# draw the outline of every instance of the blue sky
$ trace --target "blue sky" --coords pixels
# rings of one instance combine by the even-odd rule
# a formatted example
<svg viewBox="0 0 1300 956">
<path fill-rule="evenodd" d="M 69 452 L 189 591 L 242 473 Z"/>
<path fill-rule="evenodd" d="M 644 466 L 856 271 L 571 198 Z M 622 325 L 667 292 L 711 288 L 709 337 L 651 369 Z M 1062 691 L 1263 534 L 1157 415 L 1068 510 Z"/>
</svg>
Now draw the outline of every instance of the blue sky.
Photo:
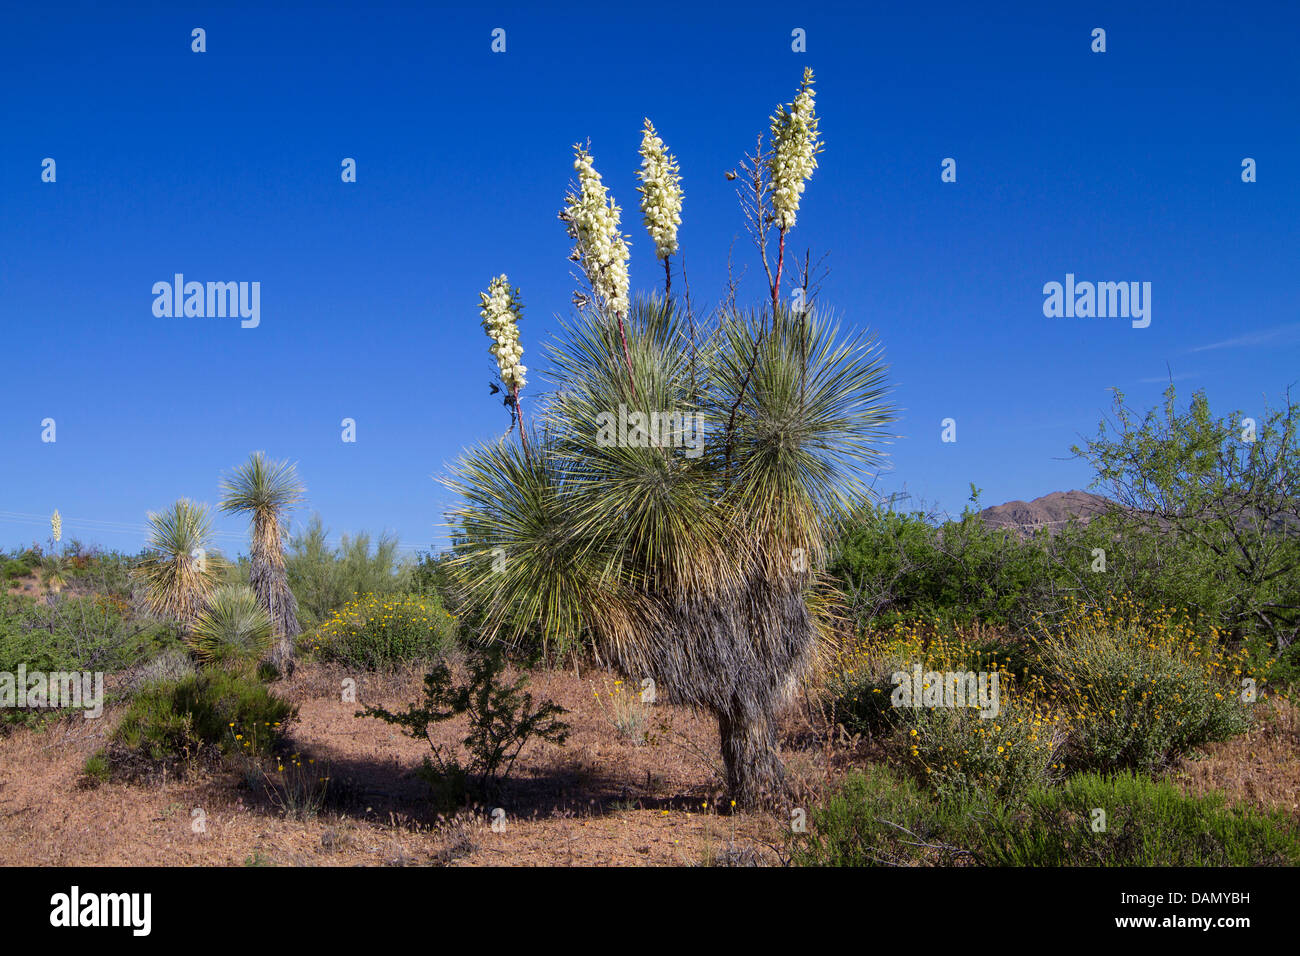
<svg viewBox="0 0 1300 956">
<path fill-rule="evenodd" d="M 570 308 L 569 242 L 556 216 L 572 173 L 570 144 L 589 137 L 596 165 L 624 211 L 634 288 L 655 289 L 661 279 L 635 205 L 641 119 L 650 117 L 681 164 L 685 197 L 681 243 L 697 304 L 722 295 L 729 244 L 749 271 L 741 294 L 758 303 L 764 293 L 725 170 L 733 169 L 777 103 L 792 99 L 805 64 L 815 68 L 825 153 L 806 193 L 791 247 L 830 253 L 822 303 L 881 336 L 902 415 L 889 471 L 878 484 L 958 513 L 973 481 L 988 504 L 1086 485 L 1091 474 L 1067 452 L 1122 388 L 1141 407 L 1157 403 L 1171 368 L 1181 390 L 1207 389 L 1213 408 L 1257 410 L 1299 379 L 1300 79 L 1294 48 L 1300 5 L 1026 3 L 991 12 L 945 5 L 758 4 L 494 5 L 471 10 L 427 4 L 46 5 L 0 13 L 0 381 L 0 547 L 47 537 L 43 516 L 59 508 L 68 536 L 135 551 L 148 513 L 183 496 L 215 503 L 219 477 L 257 449 L 297 462 L 313 509 L 337 532 L 392 530 L 412 550 L 441 542 L 448 495 L 434 479 L 462 447 L 504 432 L 509 415 L 487 392 L 494 371 L 477 313 L 477 292 L 501 271 L 522 289 L 530 391 L 543 384 L 540 347 Z M 155 318 L 151 286 L 179 272 L 196 281 L 260 281 L 261 325 L 243 330 L 237 319 Z M 1152 325 L 1142 330 L 1119 318 L 1045 318 L 1042 287 L 1070 273 L 1082 280 L 1151 282 Z M 242 547 L 242 520 L 219 517 L 224 547 Z M 957 443 L 939 441 L 943 418 L 957 419 Z M 340 181 L 342 158 L 357 159 L 357 183 Z M 957 183 L 940 182 L 943 158 L 957 159 Z M 190 52 L 192 28 L 206 29 L 207 53 Z M 357 443 L 340 441 L 342 418 L 357 420 Z M 1090 52 L 1092 28 L 1107 30 L 1107 52 Z M 1241 182 L 1242 158 L 1257 160 L 1258 182 Z M 807 30 L 807 53 L 790 51 L 793 28 Z M 494 27 L 506 29 L 506 53 L 489 50 Z M 42 419 L 56 419 L 57 442 L 41 442 Z M 41 182 L 43 158 L 56 159 L 57 182 Z"/>
</svg>

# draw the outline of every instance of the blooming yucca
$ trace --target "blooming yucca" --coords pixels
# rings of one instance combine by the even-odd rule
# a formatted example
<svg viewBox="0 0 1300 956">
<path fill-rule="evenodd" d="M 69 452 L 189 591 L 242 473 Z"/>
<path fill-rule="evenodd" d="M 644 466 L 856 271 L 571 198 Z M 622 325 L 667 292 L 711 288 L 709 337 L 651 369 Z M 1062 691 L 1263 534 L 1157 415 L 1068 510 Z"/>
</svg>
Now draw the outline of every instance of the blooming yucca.
<svg viewBox="0 0 1300 956">
<path fill-rule="evenodd" d="M 511 290 L 506 275 L 502 274 L 491 281 L 487 291 L 480 293 L 482 324 L 487 334 L 493 341 L 490 351 L 497 359 L 502 381 L 508 388 L 517 389 L 526 386 L 525 374 L 528 369 L 521 364 L 523 350 L 519 343 L 518 322 L 522 317 L 522 306 L 517 288 Z"/>
<path fill-rule="evenodd" d="M 577 179 L 560 214 L 591 287 L 593 309 L 578 296 L 579 314 L 550 350 L 562 399 L 543 406 L 536 453 L 499 441 L 465 451 L 444 482 L 461 504 L 447 516 L 457 547 L 445 567 L 482 642 L 540 642 L 542 653 L 587 645 L 631 680 L 650 676 L 679 703 L 708 710 L 716 718 L 729 798 L 751 807 L 770 797 L 781 806 L 785 789 L 776 718 L 839 625 L 826 557 L 836 527 L 869 490 L 859 478 L 883 458 L 879 445 L 895 416 L 877 346 L 869 336 L 808 312 L 720 310 L 705 352 L 697 349 L 695 312 L 669 295 L 628 301 L 627 247 L 619 231 L 619 214 L 583 148 L 575 146 Z M 612 408 L 640 408 L 648 420 L 666 409 L 698 409 L 714 452 L 692 461 L 637 441 L 610 444 L 594 422 Z M 672 211 L 659 191 L 677 172 L 647 123 L 644 206 L 659 255 L 671 251 L 681 194 L 672 191 Z M 760 136 L 753 173 L 754 236 L 759 241 L 777 222 L 769 201 L 767 154 Z M 629 690 L 611 690 L 597 699 L 637 706 Z M 628 379 L 618 374 L 615 352 L 621 343 Z M 807 96 L 797 108 L 801 125 L 807 120 Z M 773 290 L 780 279 L 763 256 Z"/>
<path fill-rule="evenodd" d="M 778 226 L 783 233 L 794 227 L 806 181 L 817 167 L 816 156 L 824 145 L 818 138 L 818 122 L 814 108 L 813 71 L 806 67 L 800 89 L 788 111 L 778 103 L 776 114 L 771 117 L 772 154 L 769 163 L 769 175 L 772 187 L 772 204 Z"/>
<path fill-rule="evenodd" d="M 638 175 L 643 185 L 637 188 L 642 197 L 640 205 L 646 227 L 655 243 L 657 258 L 666 259 L 677 251 L 677 228 L 681 223 L 681 215 L 683 192 L 680 186 L 680 172 L 675 157 L 669 153 L 650 120 L 646 117 L 640 151 L 642 162 Z"/>
<path fill-rule="evenodd" d="M 578 175 L 579 192 L 575 195 L 572 191 L 566 196 L 566 209 L 559 215 L 567 223 L 569 236 L 576 241 L 572 257 L 581 263 L 593 291 L 607 311 L 620 316 L 628 311 L 629 277 L 627 263 L 630 255 L 625 237 L 620 233 L 621 209 L 610 197 L 586 150 L 575 144 L 574 168 Z"/>
<path fill-rule="evenodd" d="M 59 512 L 56 508 L 51 517 L 52 540 L 57 543 L 61 541 L 62 531 L 62 520 Z"/>
</svg>

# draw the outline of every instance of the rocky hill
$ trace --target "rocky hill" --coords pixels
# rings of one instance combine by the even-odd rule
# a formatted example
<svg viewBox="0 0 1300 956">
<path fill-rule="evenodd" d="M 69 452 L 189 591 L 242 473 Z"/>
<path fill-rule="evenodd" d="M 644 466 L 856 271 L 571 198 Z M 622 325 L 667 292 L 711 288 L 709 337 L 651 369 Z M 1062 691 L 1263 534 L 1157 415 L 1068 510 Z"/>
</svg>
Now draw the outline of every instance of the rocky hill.
<svg viewBox="0 0 1300 956">
<path fill-rule="evenodd" d="M 1113 505 L 1104 497 L 1080 490 L 1062 492 L 1053 492 L 1028 502 L 1015 500 L 987 508 L 980 512 L 980 516 L 989 527 L 1014 529 L 1028 535 L 1043 526 L 1052 531 L 1061 528 L 1071 517 L 1076 517 L 1084 524 Z"/>
</svg>

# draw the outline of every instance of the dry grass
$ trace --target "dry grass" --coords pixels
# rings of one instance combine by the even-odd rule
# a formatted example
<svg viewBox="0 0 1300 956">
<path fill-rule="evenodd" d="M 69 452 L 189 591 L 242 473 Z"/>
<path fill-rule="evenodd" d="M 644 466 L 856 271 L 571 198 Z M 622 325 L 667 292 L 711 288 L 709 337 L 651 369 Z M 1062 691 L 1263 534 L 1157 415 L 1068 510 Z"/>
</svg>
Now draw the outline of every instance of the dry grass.
<svg viewBox="0 0 1300 956">
<path fill-rule="evenodd" d="M 1199 752 L 1183 758 L 1169 771 L 1169 778 L 1190 794 L 1202 794 L 1212 791 L 1222 792 L 1230 803 L 1240 803 L 1264 810 L 1281 810 L 1300 821 L 1300 711 L 1281 697 L 1275 697 L 1270 700 L 1267 712 L 1256 727 L 1244 734 L 1226 741 L 1208 744 Z"/>
</svg>

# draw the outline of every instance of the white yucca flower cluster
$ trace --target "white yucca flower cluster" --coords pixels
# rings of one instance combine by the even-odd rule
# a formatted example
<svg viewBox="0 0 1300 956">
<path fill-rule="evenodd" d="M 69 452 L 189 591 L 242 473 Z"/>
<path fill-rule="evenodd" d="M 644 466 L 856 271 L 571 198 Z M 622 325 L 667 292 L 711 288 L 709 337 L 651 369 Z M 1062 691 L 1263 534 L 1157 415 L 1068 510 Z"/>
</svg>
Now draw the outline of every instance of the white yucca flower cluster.
<svg viewBox="0 0 1300 956">
<path fill-rule="evenodd" d="M 643 184 L 638 190 L 641 194 L 641 209 L 646 227 L 655 243 L 657 259 L 665 259 L 677 252 L 677 227 L 682 223 L 681 216 L 683 192 L 680 186 L 680 170 L 675 158 L 669 153 L 650 120 L 646 117 L 640 152 L 642 163 L 638 175 Z"/>
<path fill-rule="evenodd" d="M 577 196 L 571 191 L 566 197 L 566 208 L 560 217 L 567 223 L 569 236 L 576 241 L 572 257 L 581 263 L 593 291 L 608 312 L 618 315 L 625 314 L 629 307 L 629 276 L 627 262 L 630 257 L 626 240 L 620 231 L 621 208 L 607 197 L 607 191 L 586 150 L 576 145 L 574 168 L 578 175 L 579 191 Z"/>
<path fill-rule="evenodd" d="M 813 71 L 806 67 L 800 90 L 788 111 L 782 105 L 778 105 L 776 114 L 771 117 L 772 155 L 769 161 L 769 175 L 773 190 L 772 203 L 779 227 L 783 232 L 793 228 L 806 182 L 817 167 L 816 157 L 824 144 L 818 140 L 818 120 L 814 111 Z"/>
<path fill-rule="evenodd" d="M 487 334 L 493 341 L 490 351 L 497 359 L 502 381 L 508 388 L 523 388 L 526 384 L 525 374 L 528 370 L 521 363 L 523 351 L 519 343 L 518 321 L 522 318 L 522 308 L 517 289 L 510 289 L 506 275 L 502 274 L 491 281 L 487 291 L 480 293 L 482 324 Z"/>
<path fill-rule="evenodd" d="M 62 517 L 56 508 L 51 517 L 51 524 L 52 538 L 56 543 L 61 541 L 62 531 Z"/>
</svg>

